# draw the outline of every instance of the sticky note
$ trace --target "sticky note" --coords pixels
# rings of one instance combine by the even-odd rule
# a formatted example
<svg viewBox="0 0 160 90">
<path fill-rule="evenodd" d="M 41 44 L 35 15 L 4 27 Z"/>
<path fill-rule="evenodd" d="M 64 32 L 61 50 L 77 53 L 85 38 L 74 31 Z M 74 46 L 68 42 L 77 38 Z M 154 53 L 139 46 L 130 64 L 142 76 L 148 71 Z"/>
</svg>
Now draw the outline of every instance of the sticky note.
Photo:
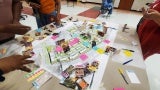
<svg viewBox="0 0 160 90">
<path fill-rule="evenodd" d="M 97 21 L 94 19 L 89 20 L 92 22 L 93 22 Z"/>
<path fill-rule="evenodd" d="M 43 30 L 40 28 L 39 28 L 35 31 L 40 32 Z"/>
<path fill-rule="evenodd" d="M 90 45 L 90 43 L 88 42 L 83 42 L 83 45 L 87 47 L 91 46 Z"/>
<path fill-rule="evenodd" d="M 77 35 L 79 34 L 74 33 L 73 35 L 72 33 L 72 37 L 74 37 L 74 38 L 79 36 Z"/>
<path fill-rule="evenodd" d="M 125 90 L 125 88 L 113 88 L 113 90 Z"/>
<path fill-rule="evenodd" d="M 110 41 L 106 39 L 106 40 L 103 41 L 104 43 L 109 44 L 110 42 Z"/>
<path fill-rule="evenodd" d="M 57 36 L 59 35 L 53 35 L 51 38 L 54 40 L 59 37 Z"/>
<path fill-rule="evenodd" d="M 56 46 L 56 47 L 55 51 L 58 52 L 62 52 L 63 50 L 64 49 L 60 46 Z"/>
<path fill-rule="evenodd" d="M 104 50 L 99 48 L 98 50 L 97 48 L 97 52 L 100 54 L 103 54 L 104 52 Z"/>
<path fill-rule="evenodd" d="M 79 39 L 77 38 L 75 38 L 69 42 L 69 45 L 72 46 L 78 43 L 79 41 Z"/>
<path fill-rule="evenodd" d="M 131 51 L 125 50 L 123 52 L 125 56 L 129 57 L 133 56 L 133 53 Z"/>
<path fill-rule="evenodd" d="M 81 60 L 84 61 L 89 57 L 85 54 L 81 54 L 80 57 Z"/>
<path fill-rule="evenodd" d="M 133 70 L 126 70 L 126 72 L 132 84 L 133 83 L 140 84 L 140 82 L 137 76 Z"/>
<path fill-rule="evenodd" d="M 95 46 L 94 45 L 93 50 L 98 50 L 98 48 L 99 47 Z"/>
</svg>

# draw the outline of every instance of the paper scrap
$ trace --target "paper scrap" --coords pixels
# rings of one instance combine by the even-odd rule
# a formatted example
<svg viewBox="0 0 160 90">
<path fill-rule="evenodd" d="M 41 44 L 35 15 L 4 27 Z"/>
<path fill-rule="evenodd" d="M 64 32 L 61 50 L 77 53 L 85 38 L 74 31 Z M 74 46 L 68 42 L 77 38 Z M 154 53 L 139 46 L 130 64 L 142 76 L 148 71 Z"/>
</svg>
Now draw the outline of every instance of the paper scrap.
<svg viewBox="0 0 160 90">
<path fill-rule="evenodd" d="M 89 57 L 85 54 L 81 54 L 80 57 L 81 60 L 84 61 Z"/>
<path fill-rule="evenodd" d="M 140 84 L 140 82 L 137 76 L 133 70 L 126 70 L 126 72 L 131 82 L 131 83 Z"/>
</svg>

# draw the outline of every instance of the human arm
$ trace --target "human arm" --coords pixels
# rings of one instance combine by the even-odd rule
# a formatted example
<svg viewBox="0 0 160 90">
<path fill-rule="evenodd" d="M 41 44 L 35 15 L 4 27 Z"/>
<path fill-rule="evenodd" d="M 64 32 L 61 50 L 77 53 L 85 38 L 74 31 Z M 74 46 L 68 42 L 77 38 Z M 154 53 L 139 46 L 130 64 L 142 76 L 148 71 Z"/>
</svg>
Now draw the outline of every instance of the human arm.
<svg viewBox="0 0 160 90">
<path fill-rule="evenodd" d="M 57 15 L 56 20 L 57 25 L 60 25 L 60 12 L 61 6 L 61 2 L 60 1 L 62 0 L 55 0 L 55 10 L 57 11 Z"/>
<path fill-rule="evenodd" d="M 160 12 L 157 11 L 152 9 L 144 10 L 146 9 L 142 8 L 143 16 L 144 19 L 152 20 L 160 26 Z"/>
<path fill-rule="evenodd" d="M 9 33 L 18 34 L 22 35 L 29 31 L 31 28 L 30 27 L 19 24 L 9 24 L 5 25 L 0 25 L 0 33 Z"/>
<path fill-rule="evenodd" d="M 27 56 L 17 55 L 13 55 L 8 57 L 2 58 L 0 60 L 0 69 L 3 73 L 4 74 L 5 74 L 12 71 L 16 70 L 20 70 L 30 72 L 30 69 L 23 65 L 29 64 L 34 62 L 30 60 L 26 60 L 26 59 L 31 57 Z"/>
<path fill-rule="evenodd" d="M 13 18 L 13 23 L 18 24 L 19 24 L 20 14 L 21 16 L 22 3 L 21 4 L 20 0 L 13 0 L 12 4 L 12 8 Z"/>
</svg>

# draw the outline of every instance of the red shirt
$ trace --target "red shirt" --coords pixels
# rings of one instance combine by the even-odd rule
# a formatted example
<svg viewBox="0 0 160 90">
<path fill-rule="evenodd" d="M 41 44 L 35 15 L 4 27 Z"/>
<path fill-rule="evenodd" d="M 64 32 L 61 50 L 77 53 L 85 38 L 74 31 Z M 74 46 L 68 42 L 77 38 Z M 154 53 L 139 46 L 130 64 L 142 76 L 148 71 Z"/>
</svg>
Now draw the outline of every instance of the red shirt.
<svg viewBox="0 0 160 90">
<path fill-rule="evenodd" d="M 160 26 L 156 23 L 154 21 L 145 19 L 140 25 L 139 29 L 138 30 L 138 34 L 140 41 L 142 50 L 144 57 L 144 59 L 151 55 L 156 53 L 160 53 Z M 158 0 L 152 4 L 150 8 L 156 10 L 160 12 L 160 0 Z"/>
</svg>

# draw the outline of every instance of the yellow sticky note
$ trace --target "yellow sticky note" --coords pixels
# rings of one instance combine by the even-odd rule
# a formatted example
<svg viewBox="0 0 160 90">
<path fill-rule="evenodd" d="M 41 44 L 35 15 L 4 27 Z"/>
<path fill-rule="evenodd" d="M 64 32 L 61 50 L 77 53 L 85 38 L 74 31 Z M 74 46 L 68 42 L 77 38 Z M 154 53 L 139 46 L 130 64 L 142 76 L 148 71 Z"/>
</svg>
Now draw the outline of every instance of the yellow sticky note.
<svg viewBox="0 0 160 90">
<path fill-rule="evenodd" d="M 89 20 L 92 22 L 96 22 L 96 20 L 94 19 Z"/>
<path fill-rule="evenodd" d="M 104 52 L 104 50 L 99 48 L 98 50 L 97 48 L 97 52 L 100 54 L 103 54 Z"/>
<path fill-rule="evenodd" d="M 124 52 L 125 56 L 129 57 L 133 56 L 133 53 L 127 50 L 124 50 L 123 54 Z"/>
</svg>

